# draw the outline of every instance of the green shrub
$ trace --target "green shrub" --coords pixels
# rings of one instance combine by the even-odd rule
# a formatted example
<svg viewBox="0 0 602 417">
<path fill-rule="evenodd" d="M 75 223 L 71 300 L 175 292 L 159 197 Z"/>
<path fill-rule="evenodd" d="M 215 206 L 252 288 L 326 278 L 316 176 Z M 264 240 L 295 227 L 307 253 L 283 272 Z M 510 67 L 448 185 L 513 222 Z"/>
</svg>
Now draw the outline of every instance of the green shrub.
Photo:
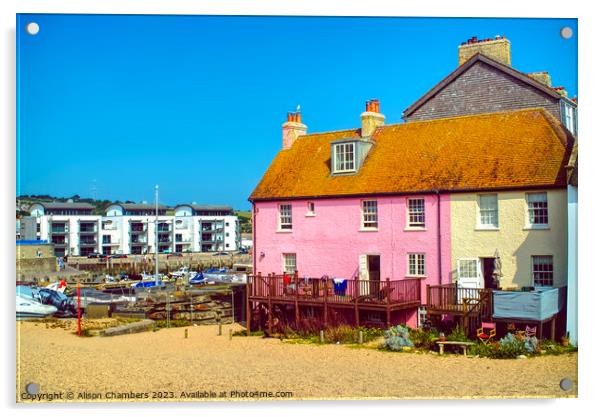
<svg viewBox="0 0 602 417">
<path fill-rule="evenodd" d="M 538 352 L 538 343 L 536 337 L 518 337 L 511 333 L 509 333 L 498 342 L 494 342 L 487 344 L 479 343 L 472 346 L 470 350 L 471 354 L 497 359 L 512 359 L 517 357 L 520 355 L 531 355 Z"/>
<path fill-rule="evenodd" d="M 554 341 L 550 340 L 542 340 L 539 345 L 540 350 L 545 351 L 546 354 L 557 355 L 565 353 L 576 352 L 578 349 L 575 347 L 570 345 L 568 346 L 563 346 Z"/>
<path fill-rule="evenodd" d="M 410 340 L 412 341 L 416 348 L 431 350 L 435 344 L 434 339 L 438 338 L 438 331 L 433 328 L 428 331 L 418 328 L 420 329 L 410 329 Z"/>
<path fill-rule="evenodd" d="M 324 331 L 324 338 L 327 343 L 355 343 L 357 339 L 358 335 L 357 334 L 358 332 L 348 325 L 340 325 L 340 326 L 328 328 Z"/>
<path fill-rule="evenodd" d="M 465 335 L 464 331 L 460 326 L 458 323 L 446 339 L 450 341 L 465 342 L 469 341 L 468 337 Z"/>
<path fill-rule="evenodd" d="M 170 326 L 168 327 L 185 327 L 190 326 L 193 324 L 188 320 L 176 319 L 178 320 L 170 320 Z M 159 320 L 155 321 L 155 328 L 167 328 L 167 321 L 165 320 Z"/>
<path fill-rule="evenodd" d="M 493 344 L 486 344 L 479 342 L 469 347 L 469 354 L 471 355 L 485 357 L 490 357 Z"/>
<path fill-rule="evenodd" d="M 244 329 L 241 330 L 233 331 L 232 336 L 247 336 L 247 331 Z M 252 336 L 263 336 L 264 334 L 264 332 L 260 330 L 258 331 L 253 331 L 249 334 Z"/>
<path fill-rule="evenodd" d="M 367 328 L 362 326 L 355 328 L 356 335 L 356 339 L 359 339 L 359 331 L 362 331 L 363 335 L 363 342 L 369 342 L 379 338 L 383 336 L 384 332 L 384 330 L 380 328 L 372 327 Z"/>
</svg>

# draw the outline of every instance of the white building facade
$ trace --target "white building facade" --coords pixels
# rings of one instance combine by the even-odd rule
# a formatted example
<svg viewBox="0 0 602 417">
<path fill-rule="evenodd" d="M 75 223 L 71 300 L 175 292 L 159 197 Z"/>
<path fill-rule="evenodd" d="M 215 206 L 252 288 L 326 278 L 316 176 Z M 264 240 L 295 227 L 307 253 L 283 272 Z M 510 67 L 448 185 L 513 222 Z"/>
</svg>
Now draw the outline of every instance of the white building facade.
<svg viewBox="0 0 602 417">
<path fill-rule="evenodd" d="M 155 206 L 146 204 L 114 204 L 108 207 L 105 216 L 93 215 L 93 206 L 85 203 L 42 203 L 31 206 L 28 221 L 21 222 L 21 235 L 31 238 L 46 240 L 54 244 L 56 256 L 86 256 L 92 253 L 113 254 L 155 254 L 158 237 L 158 253 L 169 253 L 235 251 L 240 248 L 240 239 L 238 218 L 230 207 L 219 206 L 180 205 L 175 208 L 175 215 L 166 215 L 167 207 L 159 206 L 159 216 L 155 217 Z"/>
</svg>

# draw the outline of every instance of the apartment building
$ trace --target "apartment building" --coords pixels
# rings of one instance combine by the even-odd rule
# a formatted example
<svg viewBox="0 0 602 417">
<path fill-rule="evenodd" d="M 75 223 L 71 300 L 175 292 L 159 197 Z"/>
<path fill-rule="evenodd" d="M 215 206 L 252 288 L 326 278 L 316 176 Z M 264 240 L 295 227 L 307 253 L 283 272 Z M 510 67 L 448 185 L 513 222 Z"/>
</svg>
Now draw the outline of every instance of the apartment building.
<svg viewBox="0 0 602 417">
<path fill-rule="evenodd" d="M 27 239 L 37 239 L 46 240 L 54 245 L 55 256 L 61 256 L 78 255 L 85 256 L 98 250 L 100 223 L 102 216 L 93 214 L 94 207 L 87 203 L 77 203 L 69 202 L 53 202 L 33 204 L 30 208 L 30 216 L 24 218 L 21 224 L 21 236 Z"/>
<path fill-rule="evenodd" d="M 33 204 L 30 210 L 31 216 L 25 217 L 21 223 L 21 236 L 33 239 L 44 239 L 54 244 L 56 256 L 86 256 L 94 252 L 106 254 L 154 254 L 158 243 L 158 253 L 236 251 L 240 245 L 239 223 L 232 208 L 224 206 L 201 206 L 194 204 L 178 205 L 175 209 L 175 215 L 167 214 L 168 207 L 161 205 L 158 209 L 158 217 L 154 204 L 117 203 L 108 207 L 104 216 L 93 214 L 93 206 L 87 203 L 59 202 Z"/>
</svg>

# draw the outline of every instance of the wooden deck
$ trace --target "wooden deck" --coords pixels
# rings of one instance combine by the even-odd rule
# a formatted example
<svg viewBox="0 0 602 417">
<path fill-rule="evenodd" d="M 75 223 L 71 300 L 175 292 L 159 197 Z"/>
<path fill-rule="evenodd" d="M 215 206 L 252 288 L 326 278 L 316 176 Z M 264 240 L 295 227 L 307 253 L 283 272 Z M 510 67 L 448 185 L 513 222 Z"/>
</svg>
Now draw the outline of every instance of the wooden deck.
<svg viewBox="0 0 602 417">
<path fill-rule="evenodd" d="M 460 287 L 456 284 L 446 284 L 437 286 L 426 286 L 427 304 L 426 303 L 427 315 L 441 316 L 446 315 L 459 318 L 466 334 L 471 333 L 479 325 L 481 321 L 487 321 L 491 319 L 493 311 L 493 294 L 491 289 L 475 288 L 464 288 Z"/>
<path fill-rule="evenodd" d="M 390 315 L 392 311 L 416 308 L 421 304 L 421 279 L 414 279 L 371 281 L 355 279 L 338 282 L 331 278 L 300 278 L 298 274 L 280 275 L 271 274 L 266 276 L 259 274 L 248 277 L 247 290 L 248 298 L 247 309 L 249 318 L 254 305 L 262 303 L 268 307 L 268 314 L 270 315 L 274 304 L 295 305 L 295 319 L 299 321 L 299 307 L 304 306 L 321 308 L 323 315 L 323 322 L 326 323 L 328 310 L 333 308 L 354 310 L 356 325 L 359 325 L 359 316 L 360 310 L 385 312 L 387 325 L 390 325 Z M 271 316 L 267 321 L 271 324 Z"/>
</svg>

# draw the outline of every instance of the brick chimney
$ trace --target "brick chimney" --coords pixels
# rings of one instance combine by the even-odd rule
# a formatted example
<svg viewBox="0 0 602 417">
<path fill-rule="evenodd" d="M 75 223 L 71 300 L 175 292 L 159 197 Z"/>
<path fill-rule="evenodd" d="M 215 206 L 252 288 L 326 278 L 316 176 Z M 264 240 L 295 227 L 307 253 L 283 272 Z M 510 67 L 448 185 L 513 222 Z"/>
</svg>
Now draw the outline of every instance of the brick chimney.
<svg viewBox="0 0 602 417">
<path fill-rule="evenodd" d="M 552 85 L 552 81 L 550 76 L 547 71 L 543 71 L 541 72 L 536 72 L 528 73 L 527 75 L 531 78 L 549 87 L 553 86 Z"/>
<path fill-rule="evenodd" d="M 510 41 L 503 36 L 496 35 L 494 39 L 490 38 L 479 40 L 474 36 L 458 46 L 458 59 L 459 65 L 461 65 L 477 53 L 480 53 L 494 60 L 506 65 L 511 66 Z"/>
<path fill-rule="evenodd" d="M 301 111 L 295 112 L 289 112 L 287 116 L 287 121 L 282 126 L 282 150 L 290 149 L 297 138 L 307 133 L 307 126 L 301 122 Z"/>
<path fill-rule="evenodd" d="M 378 99 L 373 99 L 366 102 L 366 111 L 361 114 L 361 137 L 370 137 L 378 127 L 384 125 L 385 117 L 384 115 L 380 113 L 380 108 Z"/>
</svg>

